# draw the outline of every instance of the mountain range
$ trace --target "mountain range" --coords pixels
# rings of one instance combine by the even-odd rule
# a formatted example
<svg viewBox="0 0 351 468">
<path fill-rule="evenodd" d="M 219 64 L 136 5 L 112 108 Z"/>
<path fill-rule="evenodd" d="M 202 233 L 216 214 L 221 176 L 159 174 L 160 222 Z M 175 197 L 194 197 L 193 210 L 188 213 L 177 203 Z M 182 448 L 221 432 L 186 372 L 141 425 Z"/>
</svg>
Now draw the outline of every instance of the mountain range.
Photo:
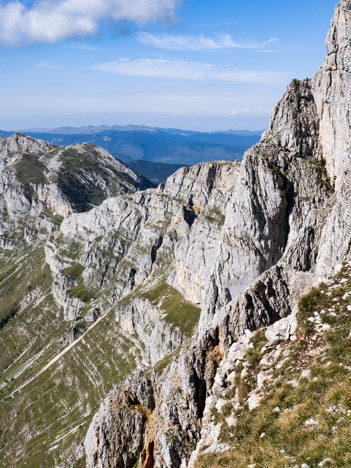
<svg viewBox="0 0 351 468">
<path fill-rule="evenodd" d="M 217 160 L 180 168 L 157 187 L 90 142 L 61 148 L 19 133 L 0 139 L 0 294 L 1 302 L 0 467 L 115 468 L 212 468 L 216 467 L 285 468 L 351 467 L 351 145 L 351 1 L 340 0 L 327 39 L 327 59 L 312 79 L 292 80 L 273 112 L 269 128 L 257 144 L 245 152 L 242 162 Z M 70 190 L 79 183 L 83 198 Z"/>
<path fill-rule="evenodd" d="M 63 127 L 51 130 L 43 129 L 22 130 L 21 132 L 29 136 L 47 141 L 53 144 L 65 146 L 77 143 L 89 142 L 105 149 L 119 159 L 128 164 L 135 170 L 147 177 L 152 174 L 151 178 L 155 184 L 162 182 L 178 168 L 212 160 L 241 160 L 245 150 L 258 142 L 263 132 L 235 131 L 205 133 L 174 129 L 164 129 L 130 125 L 128 126 L 103 126 L 97 127 L 91 126 L 78 128 L 70 127 Z M 13 133 L 0 131 L 1 136 L 9 136 Z"/>
</svg>

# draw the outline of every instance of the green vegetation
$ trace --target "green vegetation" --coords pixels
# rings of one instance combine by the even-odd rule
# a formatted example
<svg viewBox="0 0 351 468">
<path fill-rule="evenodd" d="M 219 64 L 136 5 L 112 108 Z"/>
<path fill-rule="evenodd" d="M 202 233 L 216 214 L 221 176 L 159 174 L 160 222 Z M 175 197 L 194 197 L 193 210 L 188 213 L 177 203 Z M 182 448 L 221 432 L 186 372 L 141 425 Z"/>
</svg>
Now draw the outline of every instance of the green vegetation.
<svg viewBox="0 0 351 468">
<path fill-rule="evenodd" d="M 334 191 L 327 171 L 325 162 L 320 161 L 316 159 L 311 158 L 309 161 L 310 166 L 317 172 L 317 182 L 321 185 L 325 186 L 328 195 L 331 195 Z"/>
<path fill-rule="evenodd" d="M 94 158 L 95 154 L 87 155 L 71 148 L 69 148 L 61 153 L 60 159 L 62 164 L 57 177 L 57 184 L 62 191 L 68 198 L 76 211 L 81 212 L 89 210 L 93 204 L 100 204 L 106 197 L 102 189 L 89 182 L 88 178 L 84 176 L 84 172 L 90 175 L 95 174 L 99 175 L 103 171 L 102 176 L 108 180 L 108 175 L 104 173 L 104 170 Z"/>
<path fill-rule="evenodd" d="M 209 221 L 209 222 L 218 224 L 219 226 L 223 226 L 225 221 L 225 217 L 222 213 L 219 208 L 215 207 L 211 209 L 207 209 L 207 210 L 204 217 Z"/>
<path fill-rule="evenodd" d="M 24 296 L 38 287 L 44 284 L 50 284 L 51 278 L 49 267 L 44 263 L 45 253 L 42 245 L 38 245 L 30 248 L 23 249 L 18 257 L 12 256 L 8 257 L 9 261 L 2 267 L 0 267 L 0 295 L 1 299 L 0 310 L 0 319 L 4 318 L 13 310 L 14 306 L 20 303 Z"/>
<path fill-rule="evenodd" d="M 248 348 L 246 355 L 246 359 L 249 364 L 249 368 L 251 372 L 256 373 L 258 369 L 260 361 L 262 357 L 262 350 L 263 346 L 267 343 L 267 340 L 263 329 L 256 332 L 250 342 L 252 347 Z"/>
<path fill-rule="evenodd" d="M 177 349 L 165 356 L 164 358 L 159 361 L 155 367 L 158 373 L 162 373 L 162 372 L 173 360 L 180 352 L 182 348 L 183 345 L 180 345 Z"/>
<path fill-rule="evenodd" d="M 99 205 L 107 198 L 107 194 L 97 183 L 99 178 L 103 180 L 109 185 L 113 193 L 117 182 L 122 189 L 124 183 L 134 183 L 126 174 L 121 173 L 117 174 L 113 169 L 114 173 L 111 173 L 111 169 L 106 163 L 102 164 L 100 155 L 93 145 L 86 144 L 84 153 L 72 148 L 65 149 L 60 155 L 60 160 L 62 164 L 57 175 L 57 183 L 62 192 L 65 194 L 76 211 L 81 212 L 88 211 L 94 205 Z"/>
<path fill-rule="evenodd" d="M 31 154 L 24 154 L 19 162 L 16 163 L 15 167 L 18 179 L 23 183 L 42 184 L 47 184 L 48 181 L 44 173 L 45 167 L 40 161 L 37 155 Z"/>
<path fill-rule="evenodd" d="M 8 255 L 7 261 L 1 257 L 0 268 L 1 319 L 9 314 L 17 302 L 22 307 L 11 317 L 0 331 L 0 346 L 2 351 L 0 357 L 0 466 L 26 466 L 34 468 L 45 466 L 57 466 L 72 452 L 72 448 L 82 441 L 92 416 L 97 410 L 101 400 L 115 383 L 133 371 L 139 353 L 138 348 L 124 336 L 114 318 L 114 311 L 110 312 L 92 328 L 87 330 L 87 325 L 82 319 L 73 323 L 77 333 L 86 330 L 84 338 L 41 375 L 36 376 L 40 370 L 68 345 L 67 339 L 73 325 L 63 320 L 62 312 L 51 296 L 52 277 L 45 261 L 44 245 L 38 245 Z M 83 271 L 83 266 L 75 262 L 65 273 L 79 279 Z"/>
<path fill-rule="evenodd" d="M 332 463 L 326 462 L 324 466 L 342 467 L 351 466 L 351 380 L 351 340 L 350 336 L 351 320 L 351 280 L 351 270 L 346 264 L 332 285 L 322 284 L 300 300 L 298 318 L 299 328 L 297 341 L 284 343 L 280 357 L 275 364 L 275 382 L 265 385 L 265 393 L 260 405 L 257 409 L 250 412 L 244 404 L 240 410 L 229 412 L 237 417 L 237 426 L 228 427 L 224 421 L 221 431 L 221 440 L 233 446 L 232 450 L 222 454 L 209 454 L 199 456 L 196 468 L 225 467 L 247 468 L 248 464 L 254 464 L 258 468 L 290 468 L 305 463 L 314 468 L 324 460 L 331 459 Z M 254 365 L 256 376 L 260 369 L 263 342 L 258 331 L 254 337 L 255 344 L 248 354 L 250 369 Z M 307 368 L 310 372 L 309 377 L 302 377 L 301 371 Z M 220 414 L 214 416 L 223 422 L 225 417 Z M 320 317 L 319 329 L 315 317 Z M 250 383 L 253 373 L 246 381 Z M 241 371 L 239 367 L 237 375 L 240 376 Z M 230 407 L 226 408 L 226 416 Z M 324 325 L 324 332 L 320 331 Z M 261 353 L 257 353 L 261 347 Z"/>
<path fill-rule="evenodd" d="M 313 288 L 310 293 L 306 295 L 301 299 L 299 303 L 298 316 L 299 324 L 304 330 L 313 329 L 312 323 L 307 320 L 311 315 L 311 311 L 316 310 L 314 311 L 320 310 L 328 306 L 330 301 L 330 297 L 325 295 L 325 291 L 328 285 L 322 284 L 317 288 Z M 340 300 L 339 291 L 334 291 L 333 298 L 337 296 Z"/>
<path fill-rule="evenodd" d="M 78 344 L 42 375 L 30 382 L 14 399 L 4 400 L 0 407 L 3 416 L 0 420 L 3 433 L 3 443 L 0 448 L 0 457 L 7 466 L 13 466 L 9 462 L 17 452 L 16 462 L 19 467 L 26 462 L 26 466 L 36 468 L 40 466 L 56 466 L 58 462 L 71 453 L 72 445 L 80 442 L 84 437 L 93 414 L 97 411 L 101 400 L 112 387 L 116 383 L 130 373 L 134 367 L 133 345 L 121 334 L 115 321 L 106 317 L 87 333 Z M 11 416 L 6 423 L 5 415 Z M 30 438 L 26 437 L 29 430 Z"/>
<path fill-rule="evenodd" d="M 180 329 L 186 336 L 190 337 L 193 333 L 194 329 L 198 322 L 200 317 L 201 309 L 189 302 L 185 300 L 183 296 L 175 289 L 163 281 L 151 290 L 141 293 L 141 296 L 150 301 L 154 306 L 158 306 L 163 313 L 164 311 L 164 318 L 172 327 Z"/>
<path fill-rule="evenodd" d="M 85 267 L 78 263 L 74 263 L 72 266 L 63 271 L 63 273 L 67 276 L 72 278 L 78 280 L 84 271 Z"/>
<path fill-rule="evenodd" d="M 92 299 L 94 295 L 89 291 L 85 285 L 82 277 L 85 267 L 79 263 L 74 263 L 72 266 L 64 270 L 63 273 L 68 277 L 78 281 L 78 284 L 73 288 L 69 292 L 72 296 L 77 298 L 86 303 Z"/>
<path fill-rule="evenodd" d="M 0 283 L 11 275 L 15 270 L 16 272 L 16 264 L 14 263 L 5 263 L 5 265 L 4 266 L 0 268 Z"/>
<path fill-rule="evenodd" d="M 61 215 L 53 213 L 54 212 L 50 209 L 48 209 L 43 212 L 43 214 L 45 217 L 58 226 L 60 226 L 64 218 Z"/>
<path fill-rule="evenodd" d="M 14 305 L 8 314 L 0 320 L 0 329 L 4 327 L 9 321 L 11 318 L 15 317 L 15 316 L 19 309 L 19 305 L 15 304 Z"/>
<path fill-rule="evenodd" d="M 93 294 L 90 292 L 88 290 L 82 281 L 79 284 L 69 291 L 69 292 L 72 296 L 77 298 L 86 303 L 90 301 L 93 297 Z"/>
<path fill-rule="evenodd" d="M 59 235 L 56 239 L 56 243 L 57 243 L 60 249 L 59 255 L 62 257 L 67 258 L 74 260 L 78 259 L 81 253 L 82 249 L 82 247 L 80 243 L 74 240 L 70 240 L 70 241 L 60 245 L 60 244 L 62 240 L 59 233 Z"/>
</svg>

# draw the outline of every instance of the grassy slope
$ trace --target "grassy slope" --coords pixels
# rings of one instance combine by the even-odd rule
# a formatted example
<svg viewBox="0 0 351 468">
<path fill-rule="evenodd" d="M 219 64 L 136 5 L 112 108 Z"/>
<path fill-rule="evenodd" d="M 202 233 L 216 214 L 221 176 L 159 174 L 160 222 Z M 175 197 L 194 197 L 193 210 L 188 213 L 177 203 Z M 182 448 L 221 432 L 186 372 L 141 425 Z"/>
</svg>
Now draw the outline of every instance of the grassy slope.
<svg viewBox="0 0 351 468">
<path fill-rule="evenodd" d="M 115 167 L 107 162 L 102 162 L 101 156 L 94 146 L 86 143 L 82 152 L 72 148 L 66 148 L 60 155 L 60 160 L 62 164 L 59 169 L 57 176 L 54 180 L 62 192 L 69 200 L 75 211 L 81 212 L 88 211 L 92 206 L 101 204 L 106 198 L 106 190 L 97 183 L 98 179 L 102 180 L 106 183 L 110 196 L 115 196 L 121 193 L 128 193 L 131 187 L 149 188 L 153 186 L 148 180 L 141 180 L 137 183 L 128 173 L 121 171 L 117 171 Z"/>
<path fill-rule="evenodd" d="M 70 324 L 66 322 L 50 294 L 52 277 L 46 263 L 42 244 L 0 259 L 0 292 L 1 296 L 0 317 L 6 317 L 16 304 L 20 304 L 24 297 L 33 298 L 26 307 L 22 307 L 8 319 L 0 330 L 0 346 L 2 351 L 0 357 L 1 375 L 0 388 L 0 466 L 7 467 L 15 466 L 50 467 L 66 457 L 72 450 L 72 444 L 76 445 L 82 440 L 90 420 L 107 391 L 134 368 L 137 351 L 119 330 L 111 310 L 81 341 L 50 368 L 33 380 L 29 380 L 67 345 L 63 339 L 70 329 Z M 81 268 L 75 265 L 69 273 L 75 275 L 80 273 Z"/>
<path fill-rule="evenodd" d="M 312 468 L 324 461 L 324 466 L 343 467 L 351 466 L 351 340 L 350 336 L 351 314 L 351 269 L 346 264 L 331 285 L 322 284 L 301 300 L 298 315 L 299 329 L 298 340 L 294 342 L 287 342 L 282 345 L 282 352 L 275 366 L 274 382 L 265 386 L 265 396 L 258 408 L 250 413 L 244 399 L 255 383 L 255 378 L 260 370 L 263 342 L 259 331 L 255 336 L 256 343 L 247 357 L 251 370 L 249 379 L 244 381 L 240 376 L 240 367 L 237 373 L 236 385 L 242 394 L 242 409 L 235 414 L 238 418 L 236 428 L 229 428 L 225 422 L 226 418 L 235 413 L 229 404 L 224 406 L 221 414 L 216 414 L 217 419 L 223 422 L 220 440 L 233 446 L 232 450 L 223 454 L 212 454 L 200 455 L 195 468 L 224 467 L 246 468 L 251 463 L 257 468 L 278 468 L 299 467 L 305 462 Z M 314 320 L 318 313 L 321 318 L 320 331 L 323 324 L 330 328 L 320 332 Z M 308 369 L 312 372 L 309 378 L 301 378 L 301 369 Z M 306 421 L 312 417 L 319 425 L 305 425 Z M 291 384 L 294 378 L 298 385 Z M 280 412 L 273 411 L 278 407 Z"/>
<path fill-rule="evenodd" d="M 29 294 L 33 294 L 35 299 L 9 319 L 0 331 L 0 345 L 5 351 L 0 357 L 2 376 L 0 395 L 0 466 L 9 467 L 21 466 L 38 467 L 51 467 L 65 459 L 82 440 L 92 417 L 98 408 L 102 399 L 115 383 L 132 372 L 139 357 L 138 344 L 128 340 L 115 321 L 114 310 L 107 306 L 106 315 L 95 325 L 63 356 L 48 369 L 31 380 L 54 357 L 68 345 L 63 337 L 68 335 L 73 325 L 64 321 L 62 315 L 50 294 L 52 277 L 45 261 L 43 245 L 39 244 L 22 252 L 0 264 L 0 292 L 6 292 L 2 299 L 2 313 L 6 315 Z M 182 295 L 162 280 L 152 287 L 146 285 L 135 290 L 127 301 L 139 295 L 159 306 L 161 317 L 173 327 L 179 329 L 187 336 L 191 336 L 200 314 L 200 309 L 185 301 Z M 76 259 L 79 252 L 79 244 L 63 244 L 60 254 L 72 259 L 72 265 L 63 272 L 80 282 L 84 268 Z M 107 289 L 101 295 L 108 294 Z"/>
<path fill-rule="evenodd" d="M 142 293 L 141 296 L 147 299 L 152 305 L 157 306 L 163 313 L 163 318 L 170 324 L 172 328 L 178 328 L 185 336 L 190 337 L 193 332 L 195 327 L 199 321 L 201 309 L 195 306 L 191 303 L 185 300 L 183 296 L 175 289 L 166 283 L 165 282 L 161 282 L 152 289 Z"/>
<path fill-rule="evenodd" d="M 3 448 L 0 452 L 0 457 L 3 461 L 3 466 L 19 466 L 26 460 L 26 466 L 38 467 L 52 466 L 70 453 L 72 449 L 72 444 L 77 445 L 84 436 L 92 416 L 98 408 L 101 400 L 117 381 L 130 373 L 134 366 L 134 359 L 131 353 L 131 344 L 118 330 L 114 320 L 106 316 L 101 322 L 84 336 L 82 340 L 55 364 L 27 385 L 14 398 L 5 402 L 2 411 L 11 422 L 4 425 L 3 438 Z"/>
<path fill-rule="evenodd" d="M 16 163 L 15 167 L 17 174 L 18 179 L 23 183 L 42 184 L 49 183 L 44 173 L 45 171 L 45 166 L 42 164 L 37 156 L 33 154 L 24 154 L 19 162 Z"/>
</svg>

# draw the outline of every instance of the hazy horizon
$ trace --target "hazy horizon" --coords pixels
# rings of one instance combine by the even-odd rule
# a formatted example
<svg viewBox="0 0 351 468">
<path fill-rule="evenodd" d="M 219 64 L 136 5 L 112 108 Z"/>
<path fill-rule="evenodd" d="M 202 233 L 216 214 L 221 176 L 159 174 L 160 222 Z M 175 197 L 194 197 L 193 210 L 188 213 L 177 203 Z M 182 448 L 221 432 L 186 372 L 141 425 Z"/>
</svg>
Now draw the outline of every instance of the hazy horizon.
<svg viewBox="0 0 351 468">
<path fill-rule="evenodd" d="M 59 0 L 54 3 L 50 0 L 6 0 L 0 4 L 0 51 L 2 60 L 0 128 L 4 130 L 39 127 L 52 128 L 64 126 L 104 125 L 125 125 L 129 124 L 200 131 L 216 131 L 226 129 L 260 130 L 268 127 L 271 111 L 291 80 L 313 76 L 326 55 L 324 42 L 335 5 L 332 0 L 286 2 L 253 0 L 245 3 L 222 0 L 220 7 L 212 0 L 155 0 L 151 2 L 140 0 L 133 6 L 119 0 L 93 0 L 87 4 L 70 0 Z"/>
<path fill-rule="evenodd" d="M 169 130 L 173 130 L 190 132 L 211 133 L 211 130 L 195 130 L 191 128 L 164 127 L 130 123 L 121 125 L 119 124 L 115 124 L 105 125 L 107 124 L 92 125 L 90 124 L 77 126 L 75 125 L 66 125 L 55 127 L 39 127 L 17 128 L 10 128 L 8 129 L 0 128 L 0 131 L 9 132 L 31 132 L 35 133 L 46 132 L 51 132 L 62 129 L 66 128 L 70 128 L 78 130 L 86 128 L 91 127 L 96 129 L 105 127 L 109 128 L 116 127 L 131 127 L 132 131 L 134 126 L 136 129 L 144 127 L 150 129 Z M 250 130 L 246 128 L 239 129 L 235 128 L 221 128 L 213 131 L 213 133 L 217 133 L 238 132 L 249 132 L 255 134 L 263 133 L 266 129 L 261 128 L 256 130 Z"/>
</svg>

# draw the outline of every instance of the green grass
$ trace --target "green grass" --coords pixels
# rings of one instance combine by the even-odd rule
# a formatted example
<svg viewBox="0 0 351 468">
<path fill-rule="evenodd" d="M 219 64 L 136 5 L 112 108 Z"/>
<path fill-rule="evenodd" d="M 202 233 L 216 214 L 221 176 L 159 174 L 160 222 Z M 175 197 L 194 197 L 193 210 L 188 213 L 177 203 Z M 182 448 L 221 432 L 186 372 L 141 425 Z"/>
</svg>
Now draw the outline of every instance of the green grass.
<svg viewBox="0 0 351 468">
<path fill-rule="evenodd" d="M 82 250 L 82 246 L 81 245 L 78 241 L 74 240 L 70 240 L 63 243 L 61 238 L 59 234 L 56 238 L 56 242 L 60 250 L 59 251 L 59 255 L 62 257 L 69 258 L 73 260 L 74 260 L 78 259 L 80 255 Z"/>
<path fill-rule="evenodd" d="M 214 223 L 221 227 L 222 226 L 223 226 L 225 221 L 225 217 L 219 209 L 220 208 L 215 207 L 211 209 L 207 209 L 204 218 L 210 222 L 210 223 Z"/>
<path fill-rule="evenodd" d="M 200 318 L 201 309 L 189 302 L 185 300 L 183 296 L 175 289 L 166 283 L 161 281 L 157 286 L 150 290 L 142 293 L 141 296 L 150 301 L 152 305 L 159 307 L 164 314 L 164 319 L 174 328 L 181 329 L 182 333 L 189 337 L 191 336 Z"/>
<path fill-rule="evenodd" d="M 16 264 L 14 263 L 6 263 L 5 265 L 0 268 L 0 283 L 5 280 L 13 273 L 16 271 Z"/>
<path fill-rule="evenodd" d="M 134 184 L 134 182 L 128 175 L 121 173 L 117 174 L 114 168 L 101 164 L 101 157 L 94 146 L 90 144 L 85 144 L 82 152 L 72 148 L 65 149 L 60 155 L 60 160 L 62 163 L 57 175 L 57 183 L 62 192 L 67 196 L 75 210 L 79 212 L 83 212 L 89 210 L 94 205 L 100 205 L 107 197 L 107 193 L 97 184 L 97 178 L 104 180 L 109 186 L 113 196 L 127 191 L 127 184 Z"/>
<path fill-rule="evenodd" d="M 251 372 L 256 373 L 258 369 L 260 361 L 262 357 L 262 350 L 263 346 L 267 343 L 267 340 L 263 329 L 256 332 L 250 342 L 252 347 L 247 350 L 246 355 L 246 359 L 249 364 Z"/>
<path fill-rule="evenodd" d="M 88 291 L 88 290 L 82 281 L 79 284 L 69 291 L 70 295 L 79 299 L 83 302 L 87 303 L 94 297 L 92 293 Z"/>
<path fill-rule="evenodd" d="M 182 348 L 183 345 L 180 345 L 179 347 L 172 352 L 167 355 L 158 362 L 155 367 L 158 373 L 162 373 L 162 372 L 173 360 L 180 352 Z"/>
<path fill-rule="evenodd" d="M 299 303 L 298 314 L 298 319 L 299 323 L 304 330 L 307 330 L 312 327 L 308 319 L 311 315 L 311 311 L 319 311 L 329 306 L 330 301 L 330 297 L 321 292 L 327 289 L 327 287 L 325 284 L 321 284 L 318 288 L 314 288 L 306 295 L 301 299 Z M 334 291 L 336 292 L 332 295 L 332 299 L 339 296 L 340 298 L 340 291 Z"/>
<path fill-rule="evenodd" d="M 9 460 L 15 460 L 19 467 L 26 461 L 26 466 L 34 467 L 43 466 L 54 466 L 72 451 L 72 447 L 83 439 L 92 416 L 97 410 L 104 395 L 120 380 L 130 373 L 134 367 L 133 345 L 121 335 L 114 322 L 105 317 L 92 331 L 87 333 L 81 342 L 57 363 L 23 389 L 14 399 L 5 401 L 1 406 L 0 424 L 3 431 L 3 443 L 0 449 L 0 457 L 7 466 L 11 466 Z M 59 442 L 55 441 L 77 425 L 82 425 L 77 432 Z M 48 450 L 58 444 L 58 447 L 48 454 Z M 6 424 L 5 415 L 10 419 Z"/>
<path fill-rule="evenodd" d="M 48 209 L 44 211 L 43 214 L 47 218 L 53 223 L 58 226 L 60 226 L 64 218 L 60 215 L 59 214 L 55 214 L 51 209 Z"/>
<path fill-rule="evenodd" d="M 71 267 L 68 268 L 63 271 L 64 274 L 69 277 L 77 280 L 80 278 L 84 271 L 85 267 L 78 263 L 74 263 Z"/>
<path fill-rule="evenodd" d="M 6 331 L 0 332 L 0 343 L 2 351 L 0 358 L 2 374 L 0 384 L 5 380 L 8 384 L 0 390 L 0 466 L 26 466 L 35 468 L 56 466 L 63 461 L 84 438 L 89 423 L 106 393 L 120 380 L 131 373 L 135 366 L 135 360 L 139 358 L 138 349 L 123 335 L 114 319 L 112 311 L 91 330 L 87 332 L 78 344 L 49 369 L 14 395 L 13 399 L 9 397 L 25 380 L 32 376 L 60 351 L 65 344 L 62 339 L 69 330 L 70 325 L 65 321 L 49 295 L 39 306 L 21 311 L 20 315 L 8 324 Z M 35 356 L 42 351 L 45 352 L 17 377 L 14 376 Z M 41 289 L 49 291 L 48 283 L 41 283 Z M 80 425 L 77 431 L 67 436 L 68 431 Z M 31 282 L 36 283 L 36 279 L 32 277 Z M 61 440 L 56 442 L 61 436 L 66 436 Z"/>
<path fill-rule="evenodd" d="M 1 299 L 0 306 L 0 319 L 9 314 L 15 305 L 20 303 L 24 296 L 37 287 L 42 284 L 51 281 L 51 277 L 49 267 L 44 264 L 45 255 L 43 245 L 39 245 L 21 250 L 17 252 L 18 256 L 15 254 L 9 254 L 9 263 L 0 269 L 0 295 Z"/>
<path fill-rule="evenodd" d="M 41 184 L 47 184 L 48 181 L 44 173 L 45 167 L 39 160 L 38 156 L 31 154 L 24 154 L 19 162 L 16 163 L 15 167 L 18 179 L 23 183 L 30 183 L 38 185 Z"/>
<path fill-rule="evenodd" d="M 214 454 L 200 455 L 195 468 L 233 467 L 246 468 L 250 464 L 256 464 L 257 468 L 289 468 L 306 463 L 313 468 L 317 467 L 320 462 L 328 458 L 333 459 L 333 464 L 328 466 L 343 468 L 351 465 L 351 370 L 351 340 L 349 336 L 351 325 L 351 313 L 347 308 L 351 303 L 351 298 L 344 295 L 351 291 L 351 269 L 345 265 L 343 269 L 335 279 L 335 288 L 322 284 L 300 300 L 298 318 L 299 328 L 297 342 L 285 342 L 283 349 L 291 351 L 289 356 L 284 362 L 281 356 L 275 364 L 275 382 L 265 386 L 265 395 L 258 408 L 250 412 L 243 401 L 242 407 L 236 411 L 230 411 L 237 417 L 237 426 L 230 427 L 224 422 L 221 431 L 221 440 L 229 444 L 234 448 L 223 454 Z M 263 343 L 258 332 L 254 337 L 254 347 L 247 356 L 250 369 L 254 371 L 250 378 L 259 372 L 261 353 L 257 353 Z M 322 323 L 330 324 L 331 328 L 321 334 L 316 333 L 316 326 L 307 319 L 313 317 L 317 311 L 322 318 Z M 310 369 L 312 375 L 309 379 L 301 377 L 301 369 Z M 305 421 L 312 418 L 318 421 L 318 426 L 306 426 Z M 297 388 L 287 382 L 293 379 L 298 382 Z M 228 405 L 226 415 L 214 415 L 224 421 L 229 409 Z M 277 406 L 281 409 L 281 413 L 273 411 Z M 335 309 L 331 315 L 327 309 Z M 337 411 L 329 411 L 333 407 L 337 407 Z M 234 385 L 241 383 L 239 377 Z M 276 368 L 280 360 L 282 365 Z M 240 376 L 241 368 L 236 375 Z"/>
</svg>

